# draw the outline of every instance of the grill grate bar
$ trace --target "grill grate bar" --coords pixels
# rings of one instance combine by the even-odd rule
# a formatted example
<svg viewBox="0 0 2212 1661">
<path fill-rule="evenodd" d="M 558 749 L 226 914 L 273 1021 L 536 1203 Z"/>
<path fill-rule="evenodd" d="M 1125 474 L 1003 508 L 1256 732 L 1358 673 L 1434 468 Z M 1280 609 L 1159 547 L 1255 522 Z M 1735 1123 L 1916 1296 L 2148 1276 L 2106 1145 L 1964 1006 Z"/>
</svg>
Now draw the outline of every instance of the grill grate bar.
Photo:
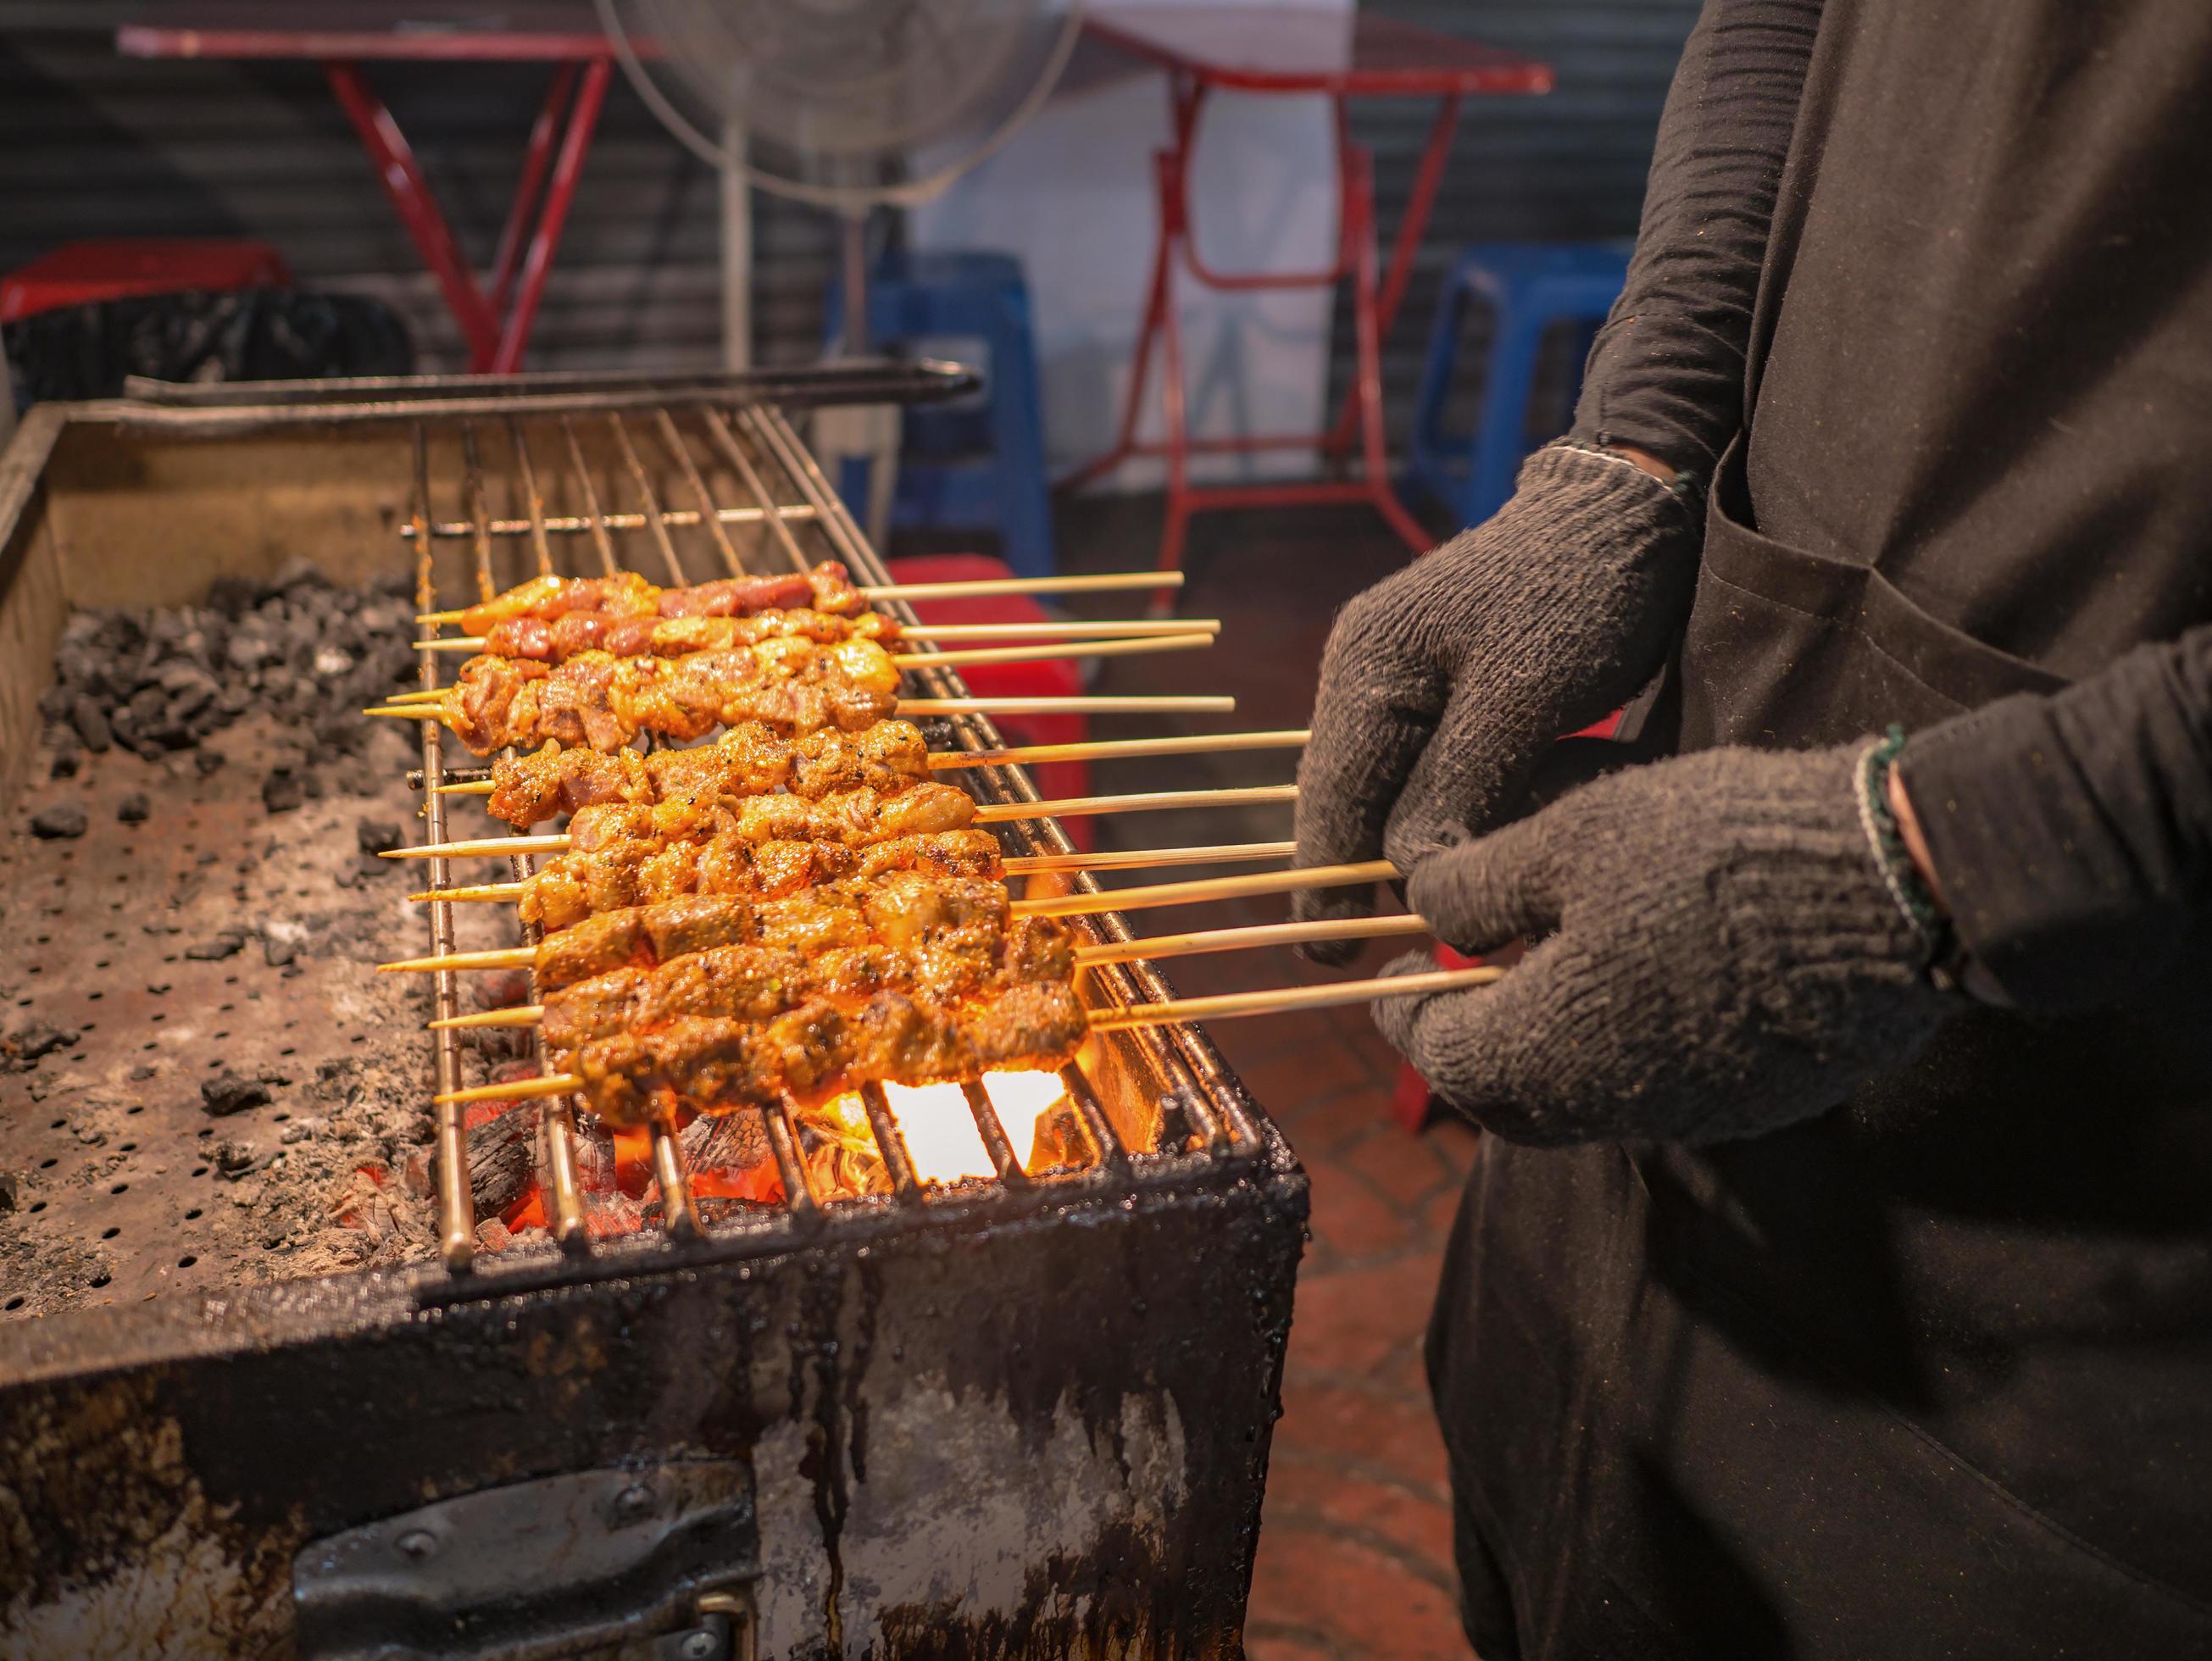
<svg viewBox="0 0 2212 1661">
<path fill-rule="evenodd" d="M 988 1092 L 977 1080 L 964 1081 L 961 1088 L 986 1150 L 993 1162 L 999 1180 L 1011 1188 L 1027 1184 L 1028 1176 L 1013 1155 L 1011 1144 Z"/>
<path fill-rule="evenodd" d="M 733 577 L 745 575 L 744 565 L 721 521 L 715 516 L 714 500 L 672 415 L 664 408 L 653 411 L 657 429 L 664 444 L 678 466 L 701 507 L 701 521 L 708 526 L 727 573 Z"/>
<path fill-rule="evenodd" d="M 811 1186 L 804 1162 L 799 1152 L 798 1134 L 787 1102 L 779 1101 L 761 1110 L 763 1123 L 780 1173 L 788 1209 L 796 1216 L 809 1218 L 820 1214 L 820 1204 Z"/>
<path fill-rule="evenodd" d="M 550 535 L 567 537 L 584 534 L 595 528 L 589 514 L 544 514 L 539 520 L 494 518 L 483 529 L 495 538 L 535 538 L 541 530 Z M 762 524 L 773 516 L 805 522 L 815 517 L 811 506 L 786 506 L 765 512 L 758 508 L 716 507 L 711 509 L 712 517 L 724 526 Z M 480 527 L 467 520 L 434 521 L 431 534 L 439 539 L 462 539 L 477 535 Z M 612 530 L 642 530 L 648 524 L 645 514 L 617 512 L 604 515 L 603 526 Z M 670 508 L 665 520 L 672 527 L 694 528 L 704 521 L 699 510 Z M 400 535 L 411 538 L 416 532 L 412 520 L 400 526 Z"/>
<path fill-rule="evenodd" d="M 645 505 L 647 527 L 651 530 L 667 570 L 671 585 L 684 587 L 688 580 L 669 532 L 666 516 L 654 492 L 649 478 L 620 415 L 610 414 L 607 421 L 622 457 Z"/>
<path fill-rule="evenodd" d="M 707 406 L 702 411 L 709 436 L 763 508 L 771 507 L 774 498 L 752 461 L 731 433 L 727 421 L 720 411 Z M 780 514 L 766 521 L 795 571 L 804 574 L 811 565 Z M 810 517 L 820 519 L 820 504 L 817 502 Z"/>
<path fill-rule="evenodd" d="M 435 1108 L 436 1201 L 441 1255 L 450 1272 L 461 1273 L 471 1267 L 475 1247 L 473 1198 L 470 1189 L 464 1107 L 447 1102 Z M 443 724 L 428 720 L 420 723 L 427 835 L 433 843 L 445 842 L 445 798 L 435 790 L 442 780 Z M 433 1043 L 436 1093 L 444 1095 L 460 1087 L 459 1033 L 440 1029 Z M 428 526 L 430 504 L 427 430 L 419 422 L 413 428 L 415 525 Z M 428 612 L 438 610 L 432 541 L 427 534 L 416 535 L 416 610 Z M 456 948 L 452 903 L 434 900 L 429 903 L 431 945 L 434 955 L 449 954 Z M 433 977 L 434 1007 L 438 1019 L 449 1019 L 459 1013 L 458 978 L 453 970 L 441 970 Z M 422 689 L 434 692 L 440 684 L 438 654 L 425 653 L 419 670 Z M 430 886 L 440 889 L 450 885 L 450 861 L 430 861 Z"/>
<path fill-rule="evenodd" d="M 873 1135 L 891 1180 L 896 1196 L 902 1202 L 914 1202 L 921 1198 L 921 1187 L 903 1134 L 880 1083 L 863 1084 L 859 1089 Z"/>
<path fill-rule="evenodd" d="M 571 467 L 580 490 L 598 557 L 605 570 L 611 574 L 620 568 L 609 529 L 610 522 L 601 508 L 572 418 L 565 414 L 559 419 Z M 644 518 L 636 516 L 641 526 Z"/>
</svg>

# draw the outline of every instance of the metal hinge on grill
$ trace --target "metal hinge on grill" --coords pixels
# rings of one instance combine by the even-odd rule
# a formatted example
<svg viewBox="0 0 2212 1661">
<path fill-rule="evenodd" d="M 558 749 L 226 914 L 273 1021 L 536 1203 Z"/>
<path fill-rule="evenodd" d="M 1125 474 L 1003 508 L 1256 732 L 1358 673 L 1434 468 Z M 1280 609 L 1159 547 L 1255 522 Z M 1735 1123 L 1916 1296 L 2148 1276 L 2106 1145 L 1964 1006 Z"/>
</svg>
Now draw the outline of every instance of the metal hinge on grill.
<svg viewBox="0 0 2212 1661">
<path fill-rule="evenodd" d="M 757 1640 L 750 1584 L 759 1573 L 750 1467 L 738 1461 L 690 1461 L 637 1469 L 600 1469 L 545 1477 L 457 1497 L 313 1541 L 294 1557 L 293 1589 L 299 1654 L 311 1661 L 383 1661 L 406 1656 L 529 1661 L 590 1656 L 650 1661 L 753 1661 Z"/>
</svg>

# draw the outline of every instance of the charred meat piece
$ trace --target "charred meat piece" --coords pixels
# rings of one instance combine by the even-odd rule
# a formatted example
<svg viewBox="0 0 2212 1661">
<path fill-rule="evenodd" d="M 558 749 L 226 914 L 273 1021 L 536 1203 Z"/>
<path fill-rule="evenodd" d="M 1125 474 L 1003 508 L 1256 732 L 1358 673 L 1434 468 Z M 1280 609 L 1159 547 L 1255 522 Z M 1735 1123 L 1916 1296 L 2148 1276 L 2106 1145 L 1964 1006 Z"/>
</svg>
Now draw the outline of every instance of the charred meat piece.
<svg viewBox="0 0 2212 1661">
<path fill-rule="evenodd" d="M 558 666 L 482 655 L 465 664 L 444 701 L 448 723 L 465 745 L 479 756 L 507 747 L 534 748 L 549 741 L 611 751 L 643 732 L 688 741 L 715 727 L 754 721 L 789 737 L 833 727 L 856 732 L 892 715 L 896 703 L 899 672 L 881 646 L 853 638 L 825 647 L 806 639 L 784 637 L 733 650 L 698 652 L 678 658 L 617 658 L 603 652 L 585 652 Z"/>
<path fill-rule="evenodd" d="M 897 838 L 857 849 L 826 842 L 751 841 L 732 834 L 698 842 L 660 843 L 647 839 L 616 839 L 592 851 L 565 854 L 550 861 L 530 879 L 520 903 L 522 918 L 549 933 L 567 928 L 602 912 L 696 894 L 750 899 L 775 899 L 819 884 L 852 877 L 871 879 L 902 870 L 947 878 L 997 879 L 1004 872 L 999 843 L 987 830 L 969 830 Z"/>
<path fill-rule="evenodd" d="M 784 1095 L 815 1099 L 871 1081 L 920 1085 L 1008 1068 L 1053 1069 L 1072 1060 L 1087 1030 L 1085 1013 L 1071 983 L 1035 983 L 953 1005 L 889 988 L 855 1005 L 819 996 L 765 1022 L 684 1014 L 656 1027 L 620 1032 L 581 1044 L 572 1062 L 590 1105 L 611 1124 L 633 1124 L 680 1110 L 712 1112 L 769 1103 Z"/>
<path fill-rule="evenodd" d="M 526 618 L 550 624 L 574 612 L 604 613 L 615 619 L 635 618 L 743 618 L 768 611 L 801 609 L 849 617 L 866 609 L 844 565 L 827 561 L 804 573 L 784 576 L 732 578 L 683 588 L 662 589 L 630 572 L 590 579 L 537 578 L 463 611 L 457 620 L 469 635 L 483 636 L 502 623 Z"/>
<path fill-rule="evenodd" d="M 901 637 L 896 620 L 872 611 L 846 617 L 802 606 L 747 615 L 633 616 L 610 611 L 573 611 L 551 620 L 529 616 L 512 618 L 495 624 L 483 636 L 487 654 L 557 663 L 589 651 L 603 651 L 617 657 L 683 655 L 695 651 L 736 649 L 775 637 L 801 637 L 825 645 L 855 637 L 890 645 Z"/>
<path fill-rule="evenodd" d="M 782 788 L 810 799 L 864 786 L 890 794 L 929 777 L 927 745 L 919 729 L 908 722 L 886 720 L 854 733 L 827 729 L 787 741 L 755 721 L 734 725 L 714 745 L 641 755 L 627 749 L 607 753 L 553 744 L 524 757 L 503 757 L 495 764 L 489 812 L 520 828 L 610 802 L 647 806 L 670 798 L 763 794 Z"/>
</svg>

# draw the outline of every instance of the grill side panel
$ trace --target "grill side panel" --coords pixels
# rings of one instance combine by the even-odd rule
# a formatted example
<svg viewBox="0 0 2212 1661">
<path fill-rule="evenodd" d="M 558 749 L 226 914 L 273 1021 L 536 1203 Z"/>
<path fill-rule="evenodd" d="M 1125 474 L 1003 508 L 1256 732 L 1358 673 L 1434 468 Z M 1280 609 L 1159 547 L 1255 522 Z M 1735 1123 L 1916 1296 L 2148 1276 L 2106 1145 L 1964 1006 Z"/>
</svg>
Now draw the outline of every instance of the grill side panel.
<svg viewBox="0 0 2212 1661">
<path fill-rule="evenodd" d="M 126 1655 L 293 1652 L 291 1563 L 308 1542 L 437 1500 L 568 1471 L 721 1459 L 750 1464 L 757 1517 L 761 1656 L 1236 1657 L 1306 1207 L 1304 1177 L 1287 1165 L 1215 1189 L 1039 1212 L 1020 1221 L 886 1233 L 864 1251 L 810 1246 L 765 1262 L 722 1261 L 419 1310 L 403 1276 L 298 1285 L 167 1311 L 57 1316 L 33 1324 L 31 1365 L 0 1389 L 1 1649 Z"/>
</svg>

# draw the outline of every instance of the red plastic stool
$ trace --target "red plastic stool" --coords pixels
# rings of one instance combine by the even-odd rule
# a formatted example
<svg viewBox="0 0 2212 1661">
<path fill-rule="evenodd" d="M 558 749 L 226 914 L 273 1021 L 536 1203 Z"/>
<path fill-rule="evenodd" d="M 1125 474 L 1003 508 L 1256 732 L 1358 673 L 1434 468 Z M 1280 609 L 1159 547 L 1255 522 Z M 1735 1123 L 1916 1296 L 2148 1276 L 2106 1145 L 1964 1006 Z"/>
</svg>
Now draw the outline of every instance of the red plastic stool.
<svg viewBox="0 0 2212 1661">
<path fill-rule="evenodd" d="M 1064 658 L 1030 663 L 975 666 L 960 671 L 968 684 L 978 697 L 1018 697 L 1080 695 L 1085 686 L 1078 662 Z M 925 623 L 1050 624 L 1052 615 L 1026 594 L 917 599 L 913 607 Z M 978 554 L 901 557 L 887 563 L 895 582 L 931 583 L 1007 578 L 1014 574 L 1003 561 Z M 992 717 L 1012 745 L 1080 743 L 1089 738 L 1087 720 L 1082 715 L 1010 715 Z M 1030 770 L 1042 794 L 1051 799 L 1089 794 L 1088 764 L 1074 761 L 1041 764 Z M 1062 821 L 1072 843 L 1086 852 L 1096 844 L 1091 821 L 1079 818 Z"/>
<path fill-rule="evenodd" d="M 183 291 L 226 292 L 256 287 L 289 287 L 291 277 L 280 252 L 269 244 L 233 240 L 154 239 L 100 239 L 67 243 L 0 278 L 0 323 L 10 323 L 46 311 L 108 301 Z"/>
</svg>

